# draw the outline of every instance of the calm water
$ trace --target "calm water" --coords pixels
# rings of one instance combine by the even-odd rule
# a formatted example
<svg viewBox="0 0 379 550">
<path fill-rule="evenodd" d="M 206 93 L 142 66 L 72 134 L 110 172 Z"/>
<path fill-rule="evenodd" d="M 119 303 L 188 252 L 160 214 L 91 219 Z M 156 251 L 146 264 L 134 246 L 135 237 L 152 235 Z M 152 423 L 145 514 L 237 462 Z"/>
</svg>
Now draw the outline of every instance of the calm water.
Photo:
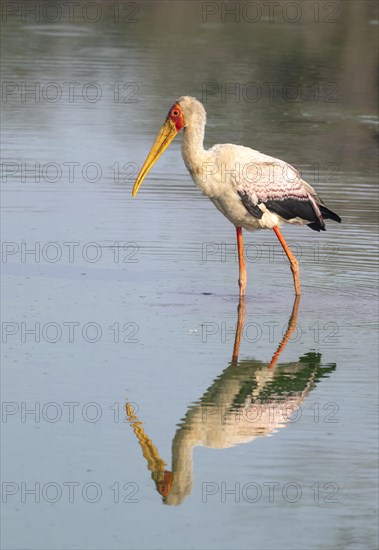
<svg viewBox="0 0 379 550">
<path fill-rule="evenodd" d="M 378 19 L 374 1 L 281 3 L 271 15 L 264 2 L 238 3 L 236 15 L 227 15 L 225 3 L 180 2 L 92 3 L 91 10 L 82 3 L 71 15 L 56 3 L 38 3 L 40 13 L 21 12 L 3 3 L 2 183 L 3 296 L 2 429 L 2 546 L 7 549 L 246 548 L 371 549 L 377 547 L 377 174 L 376 43 Z M 303 297 L 294 305 L 291 273 L 272 232 L 245 233 L 249 280 L 244 325 L 237 317 L 238 295 L 234 229 L 193 185 L 180 157 L 180 135 L 156 165 L 135 200 L 130 193 L 134 179 L 172 102 L 183 93 L 201 98 L 208 112 L 206 143 L 225 142 L 245 144 L 293 163 L 343 221 L 342 225 L 330 223 L 322 235 L 300 227 L 284 227 L 284 234 L 300 259 Z M 232 361 L 236 325 L 241 332 L 239 359 Z"/>
</svg>

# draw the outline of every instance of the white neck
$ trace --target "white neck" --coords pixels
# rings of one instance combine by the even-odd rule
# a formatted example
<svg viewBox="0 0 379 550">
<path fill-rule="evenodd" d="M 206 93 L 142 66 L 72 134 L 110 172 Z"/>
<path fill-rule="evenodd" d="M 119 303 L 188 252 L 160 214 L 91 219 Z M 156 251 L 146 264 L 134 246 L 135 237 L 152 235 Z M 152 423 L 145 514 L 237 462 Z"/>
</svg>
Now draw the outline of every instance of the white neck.
<svg viewBox="0 0 379 550">
<path fill-rule="evenodd" d="M 206 155 L 203 145 L 205 129 L 205 119 L 199 118 L 190 125 L 184 128 L 184 136 L 182 144 L 182 155 L 185 163 L 188 169 L 191 173 L 195 172 L 201 167 Z"/>
</svg>

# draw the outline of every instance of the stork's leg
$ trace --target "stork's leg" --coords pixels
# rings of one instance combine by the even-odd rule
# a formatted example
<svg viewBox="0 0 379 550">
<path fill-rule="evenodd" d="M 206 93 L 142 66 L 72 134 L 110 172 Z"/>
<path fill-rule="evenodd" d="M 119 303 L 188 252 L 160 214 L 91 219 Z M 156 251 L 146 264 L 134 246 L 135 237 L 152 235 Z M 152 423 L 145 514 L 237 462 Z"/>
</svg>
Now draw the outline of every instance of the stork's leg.
<svg viewBox="0 0 379 550">
<path fill-rule="evenodd" d="M 291 315 L 286 332 L 283 337 L 281 342 L 278 347 L 270 362 L 269 367 L 272 368 L 276 365 L 280 355 L 285 347 L 292 334 L 297 327 L 298 309 L 299 311 L 300 296 L 296 294 Z"/>
<path fill-rule="evenodd" d="M 244 257 L 244 253 L 242 233 L 242 227 L 236 227 L 237 239 L 238 252 L 239 266 L 239 277 L 240 297 L 246 296 L 245 294 L 247 279 L 246 269 Z"/>
<path fill-rule="evenodd" d="M 293 276 L 294 284 L 295 288 L 295 292 L 297 296 L 301 295 L 300 281 L 299 274 L 299 263 L 288 246 L 283 236 L 280 231 L 278 226 L 275 226 L 273 229 L 287 256 L 290 262 L 291 269 Z"/>
<path fill-rule="evenodd" d="M 235 338 L 233 350 L 232 363 L 236 364 L 238 360 L 240 345 L 245 318 L 245 309 L 246 311 L 245 302 L 245 297 L 240 297 L 238 308 L 238 316 L 236 328 Z"/>
</svg>

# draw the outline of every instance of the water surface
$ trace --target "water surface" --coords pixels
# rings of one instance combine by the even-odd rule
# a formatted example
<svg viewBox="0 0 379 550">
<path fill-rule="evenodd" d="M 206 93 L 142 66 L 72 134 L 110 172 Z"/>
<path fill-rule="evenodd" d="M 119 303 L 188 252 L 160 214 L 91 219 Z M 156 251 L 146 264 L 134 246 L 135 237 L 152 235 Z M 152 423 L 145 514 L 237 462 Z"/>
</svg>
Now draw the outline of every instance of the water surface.
<svg viewBox="0 0 379 550">
<path fill-rule="evenodd" d="M 3 82 L 7 83 L 2 104 L 3 365 L 2 369 L 3 427 L 3 547 L 11 549 L 122 548 L 338 548 L 371 549 L 377 545 L 377 173 L 376 42 L 378 17 L 374 1 L 301 3 L 300 18 L 291 23 L 282 3 L 272 22 L 267 12 L 254 23 L 252 11 L 237 21 L 221 12 L 205 12 L 203 2 L 140 2 L 120 8 L 126 21 L 117 20 L 106 2 L 94 3 L 102 8 L 98 22 L 77 14 L 53 22 L 15 13 L 3 22 Z M 141 165 L 172 102 L 185 93 L 202 99 L 208 112 L 206 144 L 228 142 L 245 144 L 294 164 L 344 222 L 340 225 L 330 222 L 322 235 L 301 227 L 284 227 L 284 234 L 300 260 L 303 297 L 294 305 L 291 272 L 272 231 L 245 233 L 248 273 L 248 291 L 238 359 L 233 357 L 238 303 L 237 266 L 234 229 L 193 185 L 180 157 L 180 135 L 155 166 L 134 200 L 130 193 L 136 170 Z"/>
</svg>

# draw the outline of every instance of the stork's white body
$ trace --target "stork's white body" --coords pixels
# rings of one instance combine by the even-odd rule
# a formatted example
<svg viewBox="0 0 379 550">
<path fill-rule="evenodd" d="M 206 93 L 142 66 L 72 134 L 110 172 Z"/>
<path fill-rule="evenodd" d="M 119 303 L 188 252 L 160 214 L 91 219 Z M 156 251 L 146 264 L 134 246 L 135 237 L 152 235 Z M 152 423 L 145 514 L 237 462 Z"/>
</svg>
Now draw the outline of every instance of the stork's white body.
<svg viewBox="0 0 379 550">
<path fill-rule="evenodd" d="M 249 230 L 261 228 L 272 228 L 281 224 L 284 220 L 278 215 L 269 211 L 262 203 L 259 207 L 263 213 L 262 218 L 258 219 L 251 216 L 241 201 L 237 191 L 240 190 L 247 191 L 254 201 L 258 203 L 257 190 L 263 191 L 272 177 L 271 173 L 290 170 L 294 182 L 298 177 L 295 169 L 279 160 L 246 147 L 230 144 L 215 145 L 201 155 L 193 155 L 185 136 L 183 142 L 182 153 L 184 161 L 196 185 L 204 194 L 208 196 L 219 211 L 223 213 L 226 218 L 236 226 Z M 299 218 L 290 219 L 290 223 L 306 223 Z M 257 173 L 257 178 L 248 176 L 254 169 Z"/>
</svg>

